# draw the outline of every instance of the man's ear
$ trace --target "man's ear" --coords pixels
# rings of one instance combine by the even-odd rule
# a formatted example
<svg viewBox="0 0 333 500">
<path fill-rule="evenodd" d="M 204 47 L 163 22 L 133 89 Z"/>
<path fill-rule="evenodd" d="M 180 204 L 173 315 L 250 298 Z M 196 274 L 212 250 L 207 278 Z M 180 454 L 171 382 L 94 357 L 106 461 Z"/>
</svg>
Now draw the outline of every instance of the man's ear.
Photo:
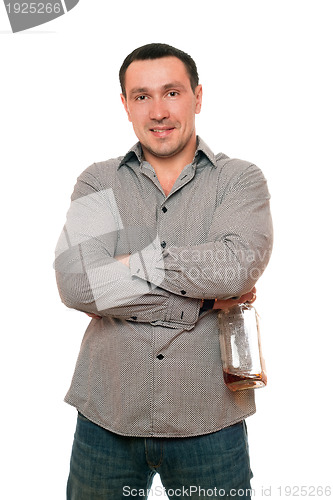
<svg viewBox="0 0 333 500">
<path fill-rule="evenodd" d="M 131 122 L 132 121 L 130 115 L 127 104 L 127 101 L 125 95 L 121 93 L 120 95 L 122 103 L 125 109 L 126 113 L 128 117 L 128 120 Z"/>
<path fill-rule="evenodd" d="M 195 113 L 198 114 L 199 114 L 201 110 L 202 100 L 202 85 L 198 85 L 195 90 L 196 103 L 195 108 Z"/>
</svg>

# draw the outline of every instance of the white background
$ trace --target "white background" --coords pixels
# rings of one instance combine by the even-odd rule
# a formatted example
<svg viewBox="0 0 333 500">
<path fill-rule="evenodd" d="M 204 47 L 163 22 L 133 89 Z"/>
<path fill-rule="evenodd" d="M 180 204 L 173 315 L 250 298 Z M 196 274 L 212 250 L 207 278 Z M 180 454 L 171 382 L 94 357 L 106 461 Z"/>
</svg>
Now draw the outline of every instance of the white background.
<svg viewBox="0 0 333 500">
<path fill-rule="evenodd" d="M 89 319 L 83 314 L 65 308 L 59 300 L 52 267 L 54 248 L 63 225 L 75 179 L 91 163 L 124 154 L 136 141 L 119 99 L 118 69 L 126 55 L 139 45 L 157 41 L 169 43 L 189 52 L 196 61 L 204 91 L 203 109 L 197 120 L 197 131 L 213 150 L 257 163 L 269 181 L 275 230 L 275 245 L 270 265 L 258 285 L 257 307 L 262 318 L 262 338 L 270 385 L 257 392 L 257 414 L 247 420 L 256 499 L 262 497 L 261 490 L 273 498 L 285 498 L 283 486 L 306 486 L 310 497 L 310 486 L 333 486 L 332 469 L 331 393 L 332 325 L 331 321 L 332 243 L 331 201 L 332 197 L 332 19 L 329 1 L 212 0 L 184 0 L 176 2 L 83 0 L 69 13 L 45 25 L 12 35 L 4 6 L 0 4 L 1 102 L 1 280 L 2 288 L 1 365 L 1 446 L 2 464 L 1 497 L 5 499 L 63 500 L 77 412 L 62 401 L 71 379 L 81 340 Z"/>
</svg>

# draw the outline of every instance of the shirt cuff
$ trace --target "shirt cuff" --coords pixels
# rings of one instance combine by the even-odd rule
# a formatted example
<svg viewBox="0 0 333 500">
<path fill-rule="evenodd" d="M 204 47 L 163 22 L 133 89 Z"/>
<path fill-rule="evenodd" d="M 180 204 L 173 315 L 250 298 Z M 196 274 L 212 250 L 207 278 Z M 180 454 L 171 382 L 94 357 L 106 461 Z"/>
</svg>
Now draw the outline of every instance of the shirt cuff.
<svg viewBox="0 0 333 500">
<path fill-rule="evenodd" d="M 200 310 L 201 300 L 199 299 L 188 298 L 172 294 L 169 299 L 167 308 L 166 313 L 166 321 L 173 322 L 184 325 L 195 325 L 198 319 Z"/>
</svg>

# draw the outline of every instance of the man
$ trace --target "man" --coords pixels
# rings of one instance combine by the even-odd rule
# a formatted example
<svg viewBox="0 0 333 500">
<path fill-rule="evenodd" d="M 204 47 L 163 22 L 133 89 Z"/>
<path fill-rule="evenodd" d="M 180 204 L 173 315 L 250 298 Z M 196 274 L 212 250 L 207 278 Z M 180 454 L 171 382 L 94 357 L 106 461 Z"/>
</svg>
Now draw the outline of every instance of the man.
<svg viewBox="0 0 333 500">
<path fill-rule="evenodd" d="M 84 337 L 71 386 L 65 400 L 79 411 L 66 498 L 84 500 L 147 497 L 155 472 L 159 473 L 167 496 L 180 498 L 245 497 L 250 495 L 251 470 L 249 464 L 245 418 L 255 412 L 253 390 L 232 393 L 223 383 L 217 316 L 218 310 L 255 299 L 255 283 L 268 263 L 272 241 L 272 230 L 266 182 L 260 170 L 251 163 L 230 159 L 224 154 L 215 155 L 195 132 L 195 116 L 201 109 L 202 91 L 194 61 L 184 52 L 164 44 L 149 44 L 134 51 L 126 58 L 120 71 L 121 99 L 139 141 L 125 156 L 92 165 L 81 174 L 75 187 L 65 227 L 58 244 L 55 265 L 60 294 L 64 304 L 93 316 Z"/>
</svg>

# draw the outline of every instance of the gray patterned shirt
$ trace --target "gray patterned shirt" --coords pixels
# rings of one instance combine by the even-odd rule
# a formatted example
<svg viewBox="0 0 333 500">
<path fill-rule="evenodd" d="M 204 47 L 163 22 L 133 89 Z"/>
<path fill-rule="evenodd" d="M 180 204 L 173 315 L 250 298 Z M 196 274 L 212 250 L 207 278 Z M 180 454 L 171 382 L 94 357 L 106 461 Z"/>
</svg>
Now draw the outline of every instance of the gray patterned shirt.
<svg viewBox="0 0 333 500">
<path fill-rule="evenodd" d="M 272 228 L 269 205 L 269 194 L 264 176 L 256 165 L 221 154 L 215 155 L 198 136 L 197 149 L 193 162 L 183 169 L 169 195 L 165 196 L 152 166 L 143 159 L 140 143 L 136 144 L 124 157 L 93 164 L 80 175 L 75 186 L 65 225 L 56 249 L 55 269 L 60 296 L 66 306 L 100 315 L 102 319 L 93 319 L 85 332 L 71 385 L 65 400 L 96 424 L 121 435 L 136 436 L 182 437 L 210 433 L 239 421 L 255 412 L 253 389 L 232 393 L 224 384 L 221 365 L 217 311 L 200 312 L 201 298 L 226 298 L 243 295 L 253 287 L 268 263 L 272 244 Z M 114 257 L 131 254 L 129 268 Z"/>
</svg>

